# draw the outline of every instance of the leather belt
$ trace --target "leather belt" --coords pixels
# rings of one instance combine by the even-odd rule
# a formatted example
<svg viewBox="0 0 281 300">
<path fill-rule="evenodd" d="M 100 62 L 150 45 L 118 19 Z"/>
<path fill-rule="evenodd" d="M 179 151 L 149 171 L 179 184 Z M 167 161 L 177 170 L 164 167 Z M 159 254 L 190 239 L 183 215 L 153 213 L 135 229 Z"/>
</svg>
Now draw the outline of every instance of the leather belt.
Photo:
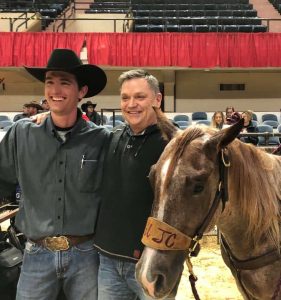
<svg viewBox="0 0 281 300">
<path fill-rule="evenodd" d="M 44 247 L 52 251 L 65 251 L 69 249 L 71 247 L 87 241 L 93 238 L 93 234 L 89 235 L 81 236 L 79 236 L 61 235 L 63 236 L 46 237 L 41 239 L 35 240 L 31 240 L 31 242 Z"/>
</svg>

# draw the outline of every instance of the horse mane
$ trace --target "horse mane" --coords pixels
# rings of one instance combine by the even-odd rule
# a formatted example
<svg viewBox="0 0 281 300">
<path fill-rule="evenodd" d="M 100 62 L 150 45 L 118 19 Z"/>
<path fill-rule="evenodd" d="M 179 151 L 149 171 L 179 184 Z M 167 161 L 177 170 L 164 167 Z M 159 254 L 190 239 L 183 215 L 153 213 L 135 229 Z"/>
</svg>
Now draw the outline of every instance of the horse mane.
<svg viewBox="0 0 281 300">
<path fill-rule="evenodd" d="M 239 207 L 243 216 L 244 216 L 248 223 L 245 229 L 246 238 L 256 244 L 267 238 L 271 239 L 279 250 L 281 240 L 280 236 L 281 178 L 281 160 L 279 156 L 269 154 L 253 145 L 245 144 L 237 139 L 227 146 L 231 164 L 228 181 L 229 195 L 230 202 L 237 201 Z M 191 141 L 200 137 L 207 133 L 214 134 L 216 130 L 197 126 L 195 127 L 190 127 L 177 136 L 168 154 L 171 159 L 167 173 L 165 184 L 166 189 L 169 184 L 178 161 L 182 155 L 186 147 Z"/>
<path fill-rule="evenodd" d="M 279 157 L 265 152 L 264 150 L 260 149 L 255 146 L 243 143 L 238 140 L 236 140 L 228 146 L 229 154 L 231 162 L 231 166 L 229 170 L 229 193 L 230 201 L 238 201 L 242 213 L 248 221 L 248 225 L 245 229 L 246 237 L 255 244 L 262 241 L 267 237 L 273 241 L 276 247 L 280 249 L 280 215 L 281 193 L 281 161 Z"/>
</svg>

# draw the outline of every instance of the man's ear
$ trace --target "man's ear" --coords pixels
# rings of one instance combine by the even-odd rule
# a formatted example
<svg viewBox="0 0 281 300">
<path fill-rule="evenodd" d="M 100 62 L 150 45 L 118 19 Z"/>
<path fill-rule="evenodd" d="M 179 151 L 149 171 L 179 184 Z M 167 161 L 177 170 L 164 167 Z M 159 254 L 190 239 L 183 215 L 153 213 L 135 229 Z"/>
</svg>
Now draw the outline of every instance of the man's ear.
<svg viewBox="0 0 281 300">
<path fill-rule="evenodd" d="M 156 96 L 155 100 L 155 104 L 152 106 L 159 108 L 160 108 L 162 99 L 162 94 L 161 93 L 157 93 Z"/>
<path fill-rule="evenodd" d="M 86 85 L 82 87 L 79 91 L 79 101 L 81 101 L 87 93 L 88 91 L 88 85 L 87 87 Z"/>
</svg>

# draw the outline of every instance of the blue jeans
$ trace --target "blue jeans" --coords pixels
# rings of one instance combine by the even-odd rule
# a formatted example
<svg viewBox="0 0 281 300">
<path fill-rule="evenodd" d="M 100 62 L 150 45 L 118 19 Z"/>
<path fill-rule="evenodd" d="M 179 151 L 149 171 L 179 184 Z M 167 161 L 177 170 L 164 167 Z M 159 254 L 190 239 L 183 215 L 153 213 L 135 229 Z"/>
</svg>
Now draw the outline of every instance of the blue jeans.
<svg viewBox="0 0 281 300">
<path fill-rule="evenodd" d="M 37 245 L 27 240 L 24 254 L 22 268 L 18 284 L 16 300 L 55 300 L 61 288 L 63 289 L 68 300 L 97 300 L 97 280 L 99 261 L 99 257 L 97 252 L 93 246 L 93 239 L 72 247 L 65 251 L 51 251 L 43 247 Z"/>
<path fill-rule="evenodd" d="M 152 300 L 153 298 L 147 296 L 143 291 L 142 287 L 138 282 L 135 277 L 135 263 L 126 261 L 121 259 L 111 258 L 100 254 L 100 264 L 98 276 L 98 300 L 133 300 L 137 299 L 144 300 Z M 168 298 L 172 300 L 176 298 Z"/>
</svg>

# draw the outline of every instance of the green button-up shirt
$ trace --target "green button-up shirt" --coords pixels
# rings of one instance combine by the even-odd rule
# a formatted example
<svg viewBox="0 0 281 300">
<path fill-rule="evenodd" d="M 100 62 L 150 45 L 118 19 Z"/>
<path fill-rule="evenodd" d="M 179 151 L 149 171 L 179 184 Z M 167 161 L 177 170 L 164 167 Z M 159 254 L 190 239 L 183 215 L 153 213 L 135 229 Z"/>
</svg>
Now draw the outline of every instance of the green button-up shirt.
<svg viewBox="0 0 281 300">
<path fill-rule="evenodd" d="M 37 125 L 26 119 L 18 121 L 7 133 L 0 144 L 0 195 L 7 195 L 13 193 L 18 182 L 22 190 L 20 204 L 20 209 L 16 217 L 16 225 L 28 238 L 36 239 L 48 236 L 63 235 L 85 235 L 94 233 L 95 226 L 100 199 L 99 189 L 101 181 L 105 147 L 109 138 L 109 134 L 105 129 L 91 126 L 79 116 L 75 125 L 66 136 L 66 142 L 62 141 L 54 127 L 50 115 L 41 125 Z"/>
</svg>

